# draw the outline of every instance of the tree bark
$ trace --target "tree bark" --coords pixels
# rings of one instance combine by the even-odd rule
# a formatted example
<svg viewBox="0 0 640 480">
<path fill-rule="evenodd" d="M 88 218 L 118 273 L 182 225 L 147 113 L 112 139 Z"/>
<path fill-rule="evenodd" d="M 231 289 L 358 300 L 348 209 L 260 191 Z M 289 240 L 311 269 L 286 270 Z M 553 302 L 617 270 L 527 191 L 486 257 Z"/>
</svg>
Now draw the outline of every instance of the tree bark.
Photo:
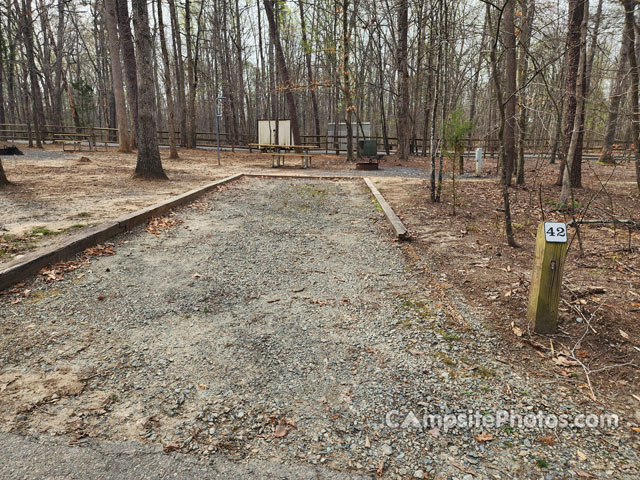
<svg viewBox="0 0 640 480">
<path fill-rule="evenodd" d="M 6 47 L 4 37 L 4 33 L 2 30 L 2 26 L 0 23 L 0 125 L 3 125 L 8 122 L 6 122 L 4 90 L 4 66 L 6 53 Z M 3 134 L 4 133 L 0 132 L 0 139 L 3 139 Z"/>
<path fill-rule="evenodd" d="M 166 175 L 163 169 L 158 147 L 155 101 L 155 92 L 152 63 L 153 53 L 146 0 L 133 0 L 132 4 L 137 53 L 136 57 L 138 82 L 137 88 L 138 96 L 138 149 L 137 162 L 134 177 L 146 179 L 167 179 Z"/>
<path fill-rule="evenodd" d="M 343 48 L 342 57 L 343 62 L 342 67 L 342 80 L 344 111 L 344 116 L 346 131 L 346 149 L 347 161 L 354 161 L 353 152 L 353 139 L 352 116 L 354 109 L 351 86 L 350 67 L 350 53 L 351 47 L 349 21 L 348 17 L 350 2 L 349 0 L 342 0 L 342 34 L 343 38 L 342 44 Z"/>
<path fill-rule="evenodd" d="M 584 0 L 569 0 L 569 15 L 566 47 L 567 51 L 565 97 L 565 114 L 563 130 L 564 139 L 563 148 L 563 158 L 560 165 L 559 175 L 556 184 L 562 185 L 564 173 L 567 169 L 564 163 L 568 162 L 571 166 L 576 156 L 581 162 L 581 145 L 577 144 L 575 151 L 574 158 L 568 158 L 569 145 L 576 117 L 576 88 L 577 80 L 581 73 L 578 67 L 581 46 L 580 35 L 581 26 L 584 15 Z"/>
<path fill-rule="evenodd" d="M 271 40 L 274 45 L 278 66 L 285 91 L 285 95 L 291 123 L 291 128 L 295 144 L 300 146 L 300 134 L 298 122 L 298 118 L 295 101 L 291 87 L 291 79 L 282 47 L 278 29 L 276 23 L 274 8 L 278 6 L 276 0 L 263 0 L 266 15 L 268 20 Z"/>
<path fill-rule="evenodd" d="M 526 136 L 527 118 L 528 108 L 526 105 L 526 94 L 525 83 L 527 82 L 529 57 L 528 57 L 531 35 L 531 28 L 535 13 L 535 0 L 521 0 L 522 21 L 519 38 L 519 49 L 518 68 L 516 82 L 516 87 L 518 91 L 519 108 L 518 117 L 518 140 L 517 163 L 517 185 L 525 185 L 525 156 Z"/>
<path fill-rule="evenodd" d="M 182 48 L 181 33 L 178 24 L 178 18 L 174 0 L 168 0 L 170 12 L 171 23 L 173 43 L 174 63 L 175 68 L 177 92 L 178 106 L 178 111 L 180 115 L 180 147 L 187 147 L 187 112 L 185 86 L 185 77 L 184 62 L 182 54 Z"/>
<path fill-rule="evenodd" d="M 131 118 L 132 133 L 131 138 L 132 147 L 136 148 L 137 140 L 137 133 L 139 124 L 138 107 L 138 91 L 136 54 L 134 48 L 133 38 L 130 25 L 130 21 L 127 0 L 116 0 L 117 4 L 117 11 L 118 27 L 122 51 L 128 100 Z"/>
<path fill-rule="evenodd" d="M 116 0 L 104 0 L 105 12 L 105 21 L 108 39 L 108 47 L 110 55 L 110 62 L 113 84 L 113 89 L 115 100 L 117 126 L 118 130 L 118 151 L 122 153 L 129 153 L 131 150 L 131 145 L 128 128 L 128 123 L 124 90 L 123 84 L 122 71 L 117 25 Z"/>
<path fill-rule="evenodd" d="M 503 135 L 507 185 L 511 186 L 516 159 L 516 126 L 517 122 L 516 113 L 516 48 L 514 0 L 505 0 L 503 18 L 503 30 L 502 34 L 503 38 L 505 60 L 505 86 L 504 91 L 505 103 L 504 108 L 505 122 Z"/>
<path fill-rule="evenodd" d="M 168 50 L 166 44 L 161 0 L 157 0 L 158 26 L 163 64 L 163 69 L 165 92 L 167 101 L 168 131 L 170 154 L 170 159 L 177 159 L 178 155 L 176 145 L 174 107 L 171 78 L 171 73 Z"/>
<path fill-rule="evenodd" d="M 506 153 L 506 143 L 504 134 L 507 123 L 505 103 L 498 71 L 496 50 L 497 50 L 499 26 L 495 29 L 495 37 L 492 42 L 492 47 L 490 51 L 490 65 L 491 71 L 500 119 L 498 130 L 498 135 L 500 146 L 500 160 L 502 165 L 501 178 L 501 182 L 504 208 L 505 228 L 508 244 L 512 247 L 518 247 L 513 231 L 512 225 L 509 193 L 507 160 Z M 489 29 L 492 30 L 491 11 L 488 3 L 486 13 L 489 19 Z"/>
<path fill-rule="evenodd" d="M 569 206 L 569 197 L 574 186 L 573 182 L 575 177 L 573 171 L 581 163 L 581 158 L 577 156 L 577 150 L 580 146 L 582 126 L 580 120 L 582 117 L 585 105 L 584 89 L 586 78 L 586 41 L 588 21 L 588 0 L 583 0 L 583 6 L 584 12 L 580 27 L 578 65 L 577 70 L 579 74 L 576 80 L 575 90 L 576 92 L 576 103 L 575 118 L 566 158 L 560 201 L 562 205 Z"/>
<path fill-rule="evenodd" d="M 630 93 L 631 99 L 633 141 L 635 146 L 636 180 L 639 191 L 640 191 L 640 109 L 639 100 L 640 102 L 640 73 L 635 48 L 635 35 L 630 35 L 628 46 L 628 56 L 630 64 L 631 82 L 631 89 Z M 635 23 L 635 2 L 632 0 L 624 0 L 625 14 L 625 30 L 630 31 L 634 31 Z"/>
<path fill-rule="evenodd" d="M 599 161 L 606 163 L 614 163 L 614 157 L 613 146 L 618 125 L 618 119 L 621 101 L 626 92 L 624 92 L 624 81 L 626 74 L 629 55 L 629 42 L 635 34 L 633 28 L 629 31 L 629 26 L 625 21 L 622 37 L 617 70 L 616 75 L 609 98 L 609 106 L 608 113 L 607 128 Z"/>
<path fill-rule="evenodd" d="M 0 188 L 11 184 L 7 178 L 3 167 L 1 157 L 0 159 Z"/>
<path fill-rule="evenodd" d="M 43 148 L 44 127 L 45 123 L 41 91 L 35 61 L 33 37 L 33 22 L 31 6 L 31 0 L 22 0 L 22 26 L 21 28 L 28 68 L 29 80 L 31 87 L 31 97 L 33 116 L 33 120 L 35 131 L 37 148 Z"/>
<path fill-rule="evenodd" d="M 195 98 L 194 83 L 194 66 L 193 51 L 191 29 L 191 15 L 190 0 L 185 0 L 185 34 L 187 58 L 187 82 L 189 86 L 189 95 L 187 121 L 187 148 L 191 149 L 195 148 L 196 140 L 194 102 Z"/>
<path fill-rule="evenodd" d="M 409 84 L 408 61 L 408 0 L 398 0 L 398 50 L 397 52 L 399 92 L 398 127 L 397 131 L 398 143 L 398 154 L 400 159 L 407 159 L 409 155 Z"/>
<path fill-rule="evenodd" d="M 309 88 L 312 103 L 313 115 L 316 137 L 316 141 L 320 146 L 320 127 L 319 112 L 316 91 L 316 86 L 314 85 L 312 65 L 311 45 L 309 43 L 306 32 L 306 24 L 303 4 L 303 0 L 298 0 L 301 23 L 301 30 L 303 46 L 305 53 L 305 58 L 307 70 L 308 90 Z"/>
<path fill-rule="evenodd" d="M 58 5 L 58 20 L 56 42 L 54 46 L 55 53 L 54 76 L 54 87 L 53 110 L 53 121 L 55 125 L 63 125 L 62 112 L 62 80 L 63 58 L 65 34 L 65 2 L 59 0 Z"/>
</svg>

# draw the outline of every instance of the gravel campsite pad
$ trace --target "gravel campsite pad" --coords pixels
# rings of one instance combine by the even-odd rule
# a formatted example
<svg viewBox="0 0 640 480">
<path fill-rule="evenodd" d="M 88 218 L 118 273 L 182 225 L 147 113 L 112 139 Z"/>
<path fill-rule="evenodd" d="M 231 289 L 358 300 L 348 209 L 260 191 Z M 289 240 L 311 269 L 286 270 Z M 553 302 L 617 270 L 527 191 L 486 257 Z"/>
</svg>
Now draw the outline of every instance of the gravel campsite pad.
<svg viewBox="0 0 640 480">
<path fill-rule="evenodd" d="M 204 462 L 227 461 L 299 465 L 369 477 L 470 479 L 475 478 L 639 478 L 638 434 L 628 426 L 639 419 L 621 417 L 618 429 L 573 429 L 477 428 L 467 429 L 421 428 L 413 422 L 398 427 L 411 411 L 422 421 L 424 414 L 491 412 L 501 409 L 522 413 L 603 413 L 605 408 L 586 401 L 584 395 L 509 367 L 493 354 L 497 340 L 466 307 L 448 298 L 446 285 L 428 285 L 421 265 L 410 266 L 402 246 L 394 241 L 379 210 L 361 180 L 249 179 L 224 187 L 173 213 L 91 251 L 88 259 L 77 259 L 79 268 L 36 280 L 20 302 L 9 296 L 0 297 L 2 317 L 0 344 L 0 430 L 6 432 L 62 436 L 81 446 L 83 441 L 138 441 L 169 451 L 187 453 Z"/>
</svg>

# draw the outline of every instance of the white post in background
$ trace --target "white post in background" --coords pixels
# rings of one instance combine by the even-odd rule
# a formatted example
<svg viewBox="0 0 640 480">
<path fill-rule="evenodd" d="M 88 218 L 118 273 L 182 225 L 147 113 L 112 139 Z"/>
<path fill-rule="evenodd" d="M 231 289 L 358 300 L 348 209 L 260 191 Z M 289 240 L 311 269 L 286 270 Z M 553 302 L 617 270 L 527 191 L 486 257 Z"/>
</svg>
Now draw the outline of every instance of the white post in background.
<svg viewBox="0 0 640 480">
<path fill-rule="evenodd" d="M 220 151 L 219 128 L 219 121 L 222 116 L 223 103 L 226 97 L 223 96 L 219 96 L 214 103 L 214 112 L 216 120 L 216 128 L 217 150 L 217 156 L 218 166 L 222 165 L 221 164 L 220 159 Z"/>
<path fill-rule="evenodd" d="M 483 153 L 482 148 L 477 148 L 476 151 L 475 155 L 476 165 L 476 176 L 481 176 L 482 172 L 482 159 Z"/>
</svg>

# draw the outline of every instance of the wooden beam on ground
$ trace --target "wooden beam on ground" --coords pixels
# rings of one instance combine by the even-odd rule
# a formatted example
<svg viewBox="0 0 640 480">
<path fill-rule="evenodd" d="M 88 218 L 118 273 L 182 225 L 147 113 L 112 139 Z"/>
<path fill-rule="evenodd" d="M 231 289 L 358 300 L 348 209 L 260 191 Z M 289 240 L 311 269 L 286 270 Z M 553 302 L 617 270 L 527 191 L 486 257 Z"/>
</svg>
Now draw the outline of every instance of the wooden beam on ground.
<svg viewBox="0 0 640 480">
<path fill-rule="evenodd" d="M 402 222 L 369 178 L 364 178 L 365 182 L 378 202 L 399 239 L 404 240 L 409 238 L 409 233 L 408 231 Z"/>
</svg>

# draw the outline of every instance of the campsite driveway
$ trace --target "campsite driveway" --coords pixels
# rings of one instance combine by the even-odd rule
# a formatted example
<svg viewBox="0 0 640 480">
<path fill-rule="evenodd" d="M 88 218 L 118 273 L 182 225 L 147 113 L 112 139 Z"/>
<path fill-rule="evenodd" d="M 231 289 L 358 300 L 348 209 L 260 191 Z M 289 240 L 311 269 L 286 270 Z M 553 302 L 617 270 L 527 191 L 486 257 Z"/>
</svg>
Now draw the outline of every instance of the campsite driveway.
<svg viewBox="0 0 640 480">
<path fill-rule="evenodd" d="M 639 477 L 638 437 L 624 423 L 635 411 L 622 412 L 619 429 L 586 429 L 462 428 L 456 431 L 414 425 L 396 426 L 411 412 L 416 415 L 514 410 L 519 413 L 603 413 L 576 393 L 528 375 L 494 357 L 496 340 L 470 309 L 449 297 L 445 278 L 435 284 L 427 283 L 420 257 L 409 263 L 399 244 L 393 242 L 382 217 L 360 180 L 247 179 L 222 188 L 171 215 L 119 237 L 65 272 L 51 272 L 52 281 L 37 280 L 21 303 L 0 299 L 0 451 L 0 478 L 83 478 L 83 469 L 72 470 L 86 461 L 104 472 L 122 472 L 110 478 L 142 478 L 138 472 L 166 471 L 184 477 L 243 478 L 413 478 L 563 478 L 570 470 L 613 478 Z M 37 460 L 47 458 L 48 473 L 29 471 L 27 451 Z"/>
</svg>

